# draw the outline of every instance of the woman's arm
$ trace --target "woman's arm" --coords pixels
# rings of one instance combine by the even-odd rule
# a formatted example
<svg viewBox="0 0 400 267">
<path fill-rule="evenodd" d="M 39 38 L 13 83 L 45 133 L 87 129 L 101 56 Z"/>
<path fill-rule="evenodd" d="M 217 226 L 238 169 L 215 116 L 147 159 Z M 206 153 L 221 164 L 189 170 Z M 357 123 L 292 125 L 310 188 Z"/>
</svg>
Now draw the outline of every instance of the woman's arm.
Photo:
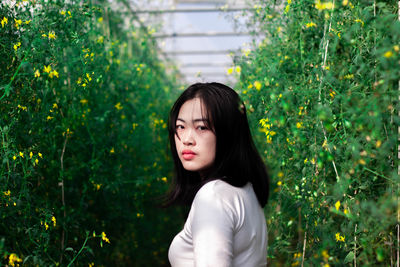
<svg viewBox="0 0 400 267">
<path fill-rule="evenodd" d="M 223 267 L 227 267 L 231 266 L 233 255 L 233 237 L 235 221 L 233 210 L 229 204 L 218 194 L 211 190 L 199 192 L 193 203 L 194 207 L 191 220 L 191 232 L 193 241 L 194 253 L 194 262 L 196 267 L 209 267 L 213 266 Z"/>
</svg>

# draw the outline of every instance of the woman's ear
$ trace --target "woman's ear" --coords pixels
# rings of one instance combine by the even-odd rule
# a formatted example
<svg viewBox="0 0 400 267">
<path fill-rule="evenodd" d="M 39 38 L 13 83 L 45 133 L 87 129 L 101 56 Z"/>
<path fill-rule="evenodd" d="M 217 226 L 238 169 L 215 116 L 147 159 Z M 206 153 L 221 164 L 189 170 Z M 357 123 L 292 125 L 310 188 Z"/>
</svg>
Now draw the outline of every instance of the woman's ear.
<svg viewBox="0 0 400 267">
<path fill-rule="evenodd" d="M 245 112 L 245 107 L 243 102 L 239 103 L 239 109 L 240 113 L 244 114 Z"/>
</svg>

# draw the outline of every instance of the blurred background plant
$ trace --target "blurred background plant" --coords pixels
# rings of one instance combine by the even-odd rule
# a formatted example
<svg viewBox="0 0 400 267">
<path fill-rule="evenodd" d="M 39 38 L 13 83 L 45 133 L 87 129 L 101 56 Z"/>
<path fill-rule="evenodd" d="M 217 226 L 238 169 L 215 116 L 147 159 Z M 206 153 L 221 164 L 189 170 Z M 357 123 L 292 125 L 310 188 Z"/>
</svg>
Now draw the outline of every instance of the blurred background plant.
<svg viewBox="0 0 400 267">
<path fill-rule="evenodd" d="M 153 198 L 165 192 L 172 165 L 168 156 L 166 121 L 173 95 L 179 91 L 174 73 L 166 74 L 164 65 L 158 57 L 156 45 L 146 27 L 134 22 L 134 16 L 125 10 L 123 4 L 116 1 L 111 5 L 105 1 L 19 1 L 14 5 L 0 3 L 0 55 L 1 59 L 0 72 L 0 131 L 1 135 L 0 202 L 1 207 L 0 234 L 0 252 L 3 264 L 32 266 L 87 266 L 91 264 L 107 266 L 146 266 L 149 262 L 161 266 L 167 263 L 166 252 L 174 229 L 178 228 L 179 220 L 173 219 L 181 213 L 176 209 L 160 213 L 155 208 Z"/>
<path fill-rule="evenodd" d="M 272 197 L 266 209 L 270 237 L 268 254 L 270 266 L 393 266 L 398 261 L 399 223 L 399 163 L 397 154 L 399 133 L 400 27 L 399 1 L 295 1 L 287 0 L 274 5 L 272 0 L 258 3 L 248 26 L 266 33 L 266 37 L 261 44 L 235 63 L 241 70 L 240 81 L 236 87 L 247 105 L 259 148 L 270 167 L 272 175 Z"/>
</svg>

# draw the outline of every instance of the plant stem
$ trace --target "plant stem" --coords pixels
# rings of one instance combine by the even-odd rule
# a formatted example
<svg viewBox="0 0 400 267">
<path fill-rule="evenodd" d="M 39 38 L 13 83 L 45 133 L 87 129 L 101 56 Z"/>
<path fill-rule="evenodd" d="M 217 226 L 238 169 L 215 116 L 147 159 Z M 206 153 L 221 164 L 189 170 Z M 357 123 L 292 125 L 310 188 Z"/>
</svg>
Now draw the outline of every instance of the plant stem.
<svg viewBox="0 0 400 267">
<path fill-rule="evenodd" d="M 400 233 L 400 227 L 399 223 L 400 219 L 400 213 L 399 200 L 400 202 L 399 195 L 399 186 L 400 186 L 398 182 L 397 185 L 397 231 L 397 267 L 400 267 L 400 255 L 399 251 Z M 398 2 L 398 19 L 400 22 L 400 0 Z M 398 142 L 400 142 L 400 126 L 398 126 Z M 400 158 L 400 144 L 398 144 L 398 161 Z M 398 175 L 400 175 L 400 164 L 398 164 Z M 400 79 L 398 82 L 398 89 L 400 92 Z M 400 110 L 398 110 L 398 116 L 400 116 Z M 400 96 L 399 94 L 398 99 L 400 102 Z"/>
<path fill-rule="evenodd" d="M 306 230 L 304 236 L 303 247 L 302 260 L 301 267 L 303 267 L 304 263 L 305 253 L 306 246 L 307 236 L 308 226 L 308 222 L 306 222 Z"/>
<path fill-rule="evenodd" d="M 61 182 L 58 184 L 61 186 L 62 196 L 62 202 L 64 214 L 64 221 L 65 223 L 66 215 L 65 194 L 64 193 L 64 176 L 63 178 L 64 172 L 63 159 L 67 142 L 68 138 L 68 134 L 66 132 L 65 136 L 65 139 L 62 152 L 61 155 L 60 161 L 61 163 Z M 60 264 L 62 261 L 63 254 L 64 248 L 65 230 L 65 229 L 64 225 L 63 228 L 61 242 L 61 247 Z"/>
<path fill-rule="evenodd" d="M 87 242 L 89 238 L 88 233 L 87 231 L 85 240 L 80 250 L 79 251 L 67 266 L 68 267 L 70 267 L 72 264 L 77 258 L 83 250 L 84 249 Z"/>
<path fill-rule="evenodd" d="M 356 234 L 357 228 L 357 224 L 355 224 L 354 237 L 354 267 L 357 267 L 357 239 Z"/>
</svg>

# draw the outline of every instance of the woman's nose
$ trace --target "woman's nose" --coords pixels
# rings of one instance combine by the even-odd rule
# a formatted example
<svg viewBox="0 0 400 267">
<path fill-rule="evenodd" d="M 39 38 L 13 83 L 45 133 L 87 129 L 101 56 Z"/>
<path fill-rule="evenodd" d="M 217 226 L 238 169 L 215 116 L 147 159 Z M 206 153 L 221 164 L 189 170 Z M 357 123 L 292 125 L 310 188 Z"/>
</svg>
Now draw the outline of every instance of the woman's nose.
<svg viewBox="0 0 400 267">
<path fill-rule="evenodd" d="M 195 141 L 193 135 L 193 131 L 191 129 L 187 129 L 189 130 L 186 130 L 182 139 L 184 145 L 194 145 L 195 143 Z"/>
</svg>

